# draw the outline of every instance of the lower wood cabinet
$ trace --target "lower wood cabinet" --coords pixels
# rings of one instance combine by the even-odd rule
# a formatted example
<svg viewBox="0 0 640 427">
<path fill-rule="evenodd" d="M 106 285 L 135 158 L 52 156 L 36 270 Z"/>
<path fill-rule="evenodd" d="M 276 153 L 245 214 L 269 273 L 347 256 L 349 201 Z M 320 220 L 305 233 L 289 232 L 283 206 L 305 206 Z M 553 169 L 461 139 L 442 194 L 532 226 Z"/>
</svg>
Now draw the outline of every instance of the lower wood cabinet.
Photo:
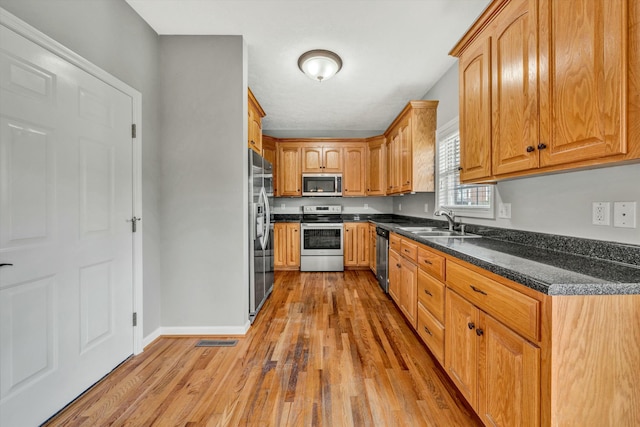
<svg viewBox="0 0 640 427">
<path fill-rule="evenodd" d="M 353 268 L 356 267 L 369 268 L 370 256 L 369 245 L 370 241 L 369 232 L 369 223 L 344 223 L 344 266 Z"/>
<path fill-rule="evenodd" d="M 400 250 L 402 255 L 394 248 L 389 251 L 389 293 L 400 309 L 411 326 L 415 329 L 417 325 L 417 286 L 418 268 L 411 256 L 412 249 L 417 250 L 417 245 L 411 243 L 403 239 L 400 239 Z M 391 233 L 391 237 L 395 242 L 398 236 Z"/>
<path fill-rule="evenodd" d="M 376 275 L 377 269 L 376 263 L 377 249 L 377 242 L 376 225 L 372 223 L 369 223 L 369 265 L 372 272 Z"/>
<path fill-rule="evenodd" d="M 298 270 L 300 267 L 300 223 L 276 223 L 274 226 L 274 268 L 277 270 Z"/>
<path fill-rule="evenodd" d="M 446 336 L 445 369 L 452 380 L 486 425 L 495 426 L 539 426 L 540 419 L 540 349 L 489 314 L 483 311 L 451 289 L 446 289 Z"/>
</svg>

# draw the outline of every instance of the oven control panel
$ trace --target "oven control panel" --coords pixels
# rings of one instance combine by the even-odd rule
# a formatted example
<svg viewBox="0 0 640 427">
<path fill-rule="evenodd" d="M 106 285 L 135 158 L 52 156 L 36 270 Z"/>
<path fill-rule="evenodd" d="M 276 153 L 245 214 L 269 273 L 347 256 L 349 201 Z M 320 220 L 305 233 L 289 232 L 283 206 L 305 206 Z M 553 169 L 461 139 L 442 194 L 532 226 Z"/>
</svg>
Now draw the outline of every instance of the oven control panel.
<svg viewBox="0 0 640 427">
<path fill-rule="evenodd" d="M 342 205 L 321 205 L 319 206 L 303 206 L 303 213 L 314 214 L 341 214 L 342 210 Z"/>
</svg>

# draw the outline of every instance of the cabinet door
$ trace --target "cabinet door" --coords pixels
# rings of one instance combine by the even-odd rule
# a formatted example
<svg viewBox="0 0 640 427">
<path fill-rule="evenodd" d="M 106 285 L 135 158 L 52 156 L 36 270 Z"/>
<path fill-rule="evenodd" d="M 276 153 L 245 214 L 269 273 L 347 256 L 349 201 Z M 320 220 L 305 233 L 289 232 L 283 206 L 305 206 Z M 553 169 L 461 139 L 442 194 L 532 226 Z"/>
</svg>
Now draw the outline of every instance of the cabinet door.
<svg viewBox="0 0 640 427">
<path fill-rule="evenodd" d="M 369 240 L 370 238 L 369 247 L 369 264 L 371 269 L 374 274 L 376 274 L 377 268 L 376 264 L 377 248 L 377 239 L 376 228 L 375 224 L 371 223 L 369 225 Z"/>
<path fill-rule="evenodd" d="M 493 173 L 497 175 L 538 167 L 538 127 L 537 43 L 536 0 L 520 0 L 508 3 L 490 28 L 493 36 L 491 40 L 493 130 Z"/>
<path fill-rule="evenodd" d="M 408 192 L 412 190 L 413 163 L 412 142 L 411 135 L 410 118 L 408 118 L 400 124 L 398 128 L 399 142 L 399 158 L 397 164 L 399 165 L 398 184 L 400 188 L 400 192 Z"/>
<path fill-rule="evenodd" d="M 459 59 L 460 135 L 460 164 L 461 170 L 460 177 L 461 181 L 483 178 L 491 175 L 491 135 L 490 50 L 491 41 L 489 37 L 481 37 L 472 43 Z"/>
<path fill-rule="evenodd" d="M 358 242 L 357 223 L 344 223 L 344 267 L 354 267 L 358 265 L 357 253 L 358 249 Z"/>
<path fill-rule="evenodd" d="M 296 146 L 280 146 L 279 149 L 279 159 L 278 159 L 279 171 L 278 177 L 279 183 L 278 187 L 280 196 L 301 196 L 301 180 L 302 182 L 300 167 L 300 148 Z"/>
<path fill-rule="evenodd" d="M 338 145 L 333 146 L 324 146 L 322 152 L 322 171 L 325 173 L 339 173 L 343 172 L 342 155 L 342 147 Z"/>
<path fill-rule="evenodd" d="M 265 136 L 262 142 L 262 156 L 268 161 L 272 164 L 272 169 L 273 181 L 272 179 L 274 196 L 278 197 L 279 195 L 278 191 L 277 172 L 277 150 L 275 141 L 271 137 Z"/>
<path fill-rule="evenodd" d="M 361 267 L 369 267 L 369 223 L 358 223 L 357 226 L 357 265 Z"/>
<path fill-rule="evenodd" d="M 392 298 L 396 303 L 396 304 L 400 305 L 401 277 L 401 271 L 402 267 L 401 262 L 401 256 L 396 252 L 390 249 L 389 254 L 388 271 L 389 289 L 389 293 Z"/>
<path fill-rule="evenodd" d="M 286 239 L 287 243 L 286 252 L 286 265 L 289 267 L 300 267 L 300 225 L 297 223 L 287 223 L 287 228 Z"/>
<path fill-rule="evenodd" d="M 319 173 L 323 172 L 322 153 L 322 147 L 318 146 L 319 147 L 302 147 L 302 173 Z"/>
<path fill-rule="evenodd" d="M 385 195 L 386 157 L 385 158 L 386 145 L 384 141 L 375 145 L 371 144 L 368 149 L 368 155 L 367 159 L 368 163 L 367 168 L 367 195 Z"/>
<path fill-rule="evenodd" d="M 540 363 L 540 350 L 495 319 L 481 312 L 480 319 L 481 330 L 478 378 L 478 413 L 486 425 L 501 426 L 538 426 L 540 421 L 539 407 Z"/>
<path fill-rule="evenodd" d="M 542 166 L 561 164 L 610 156 L 626 152 L 627 58 L 627 20 L 628 0 L 564 0 L 560 1 L 540 0 L 540 22 L 546 24 L 540 26 L 539 60 L 540 64 L 540 142 L 546 144 L 546 148 L 540 151 L 540 162 Z"/>
<path fill-rule="evenodd" d="M 274 267 L 286 267 L 287 255 L 287 228 L 285 223 L 274 223 Z"/>
<path fill-rule="evenodd" d="M 417 323 L 417 273 L 418 271 L 417 266 L 407 259 L 403 258 L 402 260 L 401 279 L 401 307 L 407 319 L 415 330 Z"/>
<path fill-rule="evenodd" d="M 390 135 L 387 146 L 387 194 L 399 193 L 400 189 L 400 148 L 401 144 L 400 139 L 400 135 L 396 128 Z"/>
<path fill-rule="evenodd" d="M 478 342 L 476 334 L 476 328 L 479 322 L 479 311 L 470 303 L 453 291 L 446 290 L 446 299 L 445 348 L 445 368 L 450 377 L 474 409 L 478 407 L 477 402 Z M 504 395 L 500 401 L 505 402 Z"/>
<path fill-rule="evenodd" d="M 365 146 L 358 146 L 356 147 L 348 147 L 344 148 L 344 162 L 343 185 L 343 196 L 366 196 L 365 185 L 365 166 L 366 162 L 365 155 Z"/>
</svg>

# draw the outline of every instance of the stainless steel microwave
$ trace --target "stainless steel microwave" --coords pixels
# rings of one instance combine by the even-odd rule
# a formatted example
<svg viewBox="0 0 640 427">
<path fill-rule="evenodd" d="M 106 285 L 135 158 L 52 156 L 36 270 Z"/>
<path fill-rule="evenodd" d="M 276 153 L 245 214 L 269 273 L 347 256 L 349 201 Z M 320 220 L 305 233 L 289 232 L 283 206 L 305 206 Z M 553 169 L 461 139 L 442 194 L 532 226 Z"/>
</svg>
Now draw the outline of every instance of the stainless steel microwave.
<svg viewBox="0 0 640 427">
<path fill-rule="evenodd" d="M 342 196 L 342 174 L 302 174 L 302 196 L 315 196 L 313 197 L 322 196 L 326 197 L 328 196 L 337 197 Z"/>
</svg>

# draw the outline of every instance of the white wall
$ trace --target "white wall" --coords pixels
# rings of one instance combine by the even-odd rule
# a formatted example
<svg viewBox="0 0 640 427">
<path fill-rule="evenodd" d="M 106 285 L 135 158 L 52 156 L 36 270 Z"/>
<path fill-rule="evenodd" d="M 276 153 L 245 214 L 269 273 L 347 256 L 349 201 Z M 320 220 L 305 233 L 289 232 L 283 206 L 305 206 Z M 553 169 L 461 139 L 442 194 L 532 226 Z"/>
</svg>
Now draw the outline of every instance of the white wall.
<svg viewBox="0 0 640 427">
<path fill-rule="evenodd" d="M 144 308 L 143 316 L 144 336 L 148 335 L 160 326 L 160 267 L 159 228 L 160 170 L 158 131 L 159 126 L 157 106 L 159 102 L 158 85 L 159 81 L 158 66 L 159 43 L 157 34 L 124 1 L 104 0 L 79 1 L 74 0 L 0 0 L 0 6 L 88 60 L 92 62 L 142 93 L 142 121 L 140 125 L 143 135 L 142 156 L 143 218 L 144 238 L 143 242 Z"/>
<path fill-rule="evenodd" d="M 241 333 L 248 322 L 248 276 L 247 159 L 247 90 L 246 47 L 241 36 L 160 36 L 161 109 L 162 191 L 161 213 L 162 235 L 162 324 L 164 332 Z"/>
<path fill-rule="evenodd" d="M 640 164 L 636 164 L 583 171 L 577 171 L 544 176 L 531 177 L 502 182 L 496 185 L 496 203 L 502 201 L 512 204 L 512 218 L 491 220 L 465 219 L 464 222 L 500 227 L 635 244 L 640 244 L 640 228 L 630 229 L 591 225 L 591 203 L 595 201 L 636 201 L 640 210 Z M 457 63 L 425 94 L 424 99 L 434 99 L 440 101 L 438 109 L 438 127 L 442 126 L 458 115 L 458 68 Z M 394 197 L 394 213 L 414 216 L 431 217 L 434 209 L 434 193 Z M 424 214 L 424 203 L 429 203 L 429 213 Z M 402 210 L 397 209 L 401 203 Z"/>
</svg>

